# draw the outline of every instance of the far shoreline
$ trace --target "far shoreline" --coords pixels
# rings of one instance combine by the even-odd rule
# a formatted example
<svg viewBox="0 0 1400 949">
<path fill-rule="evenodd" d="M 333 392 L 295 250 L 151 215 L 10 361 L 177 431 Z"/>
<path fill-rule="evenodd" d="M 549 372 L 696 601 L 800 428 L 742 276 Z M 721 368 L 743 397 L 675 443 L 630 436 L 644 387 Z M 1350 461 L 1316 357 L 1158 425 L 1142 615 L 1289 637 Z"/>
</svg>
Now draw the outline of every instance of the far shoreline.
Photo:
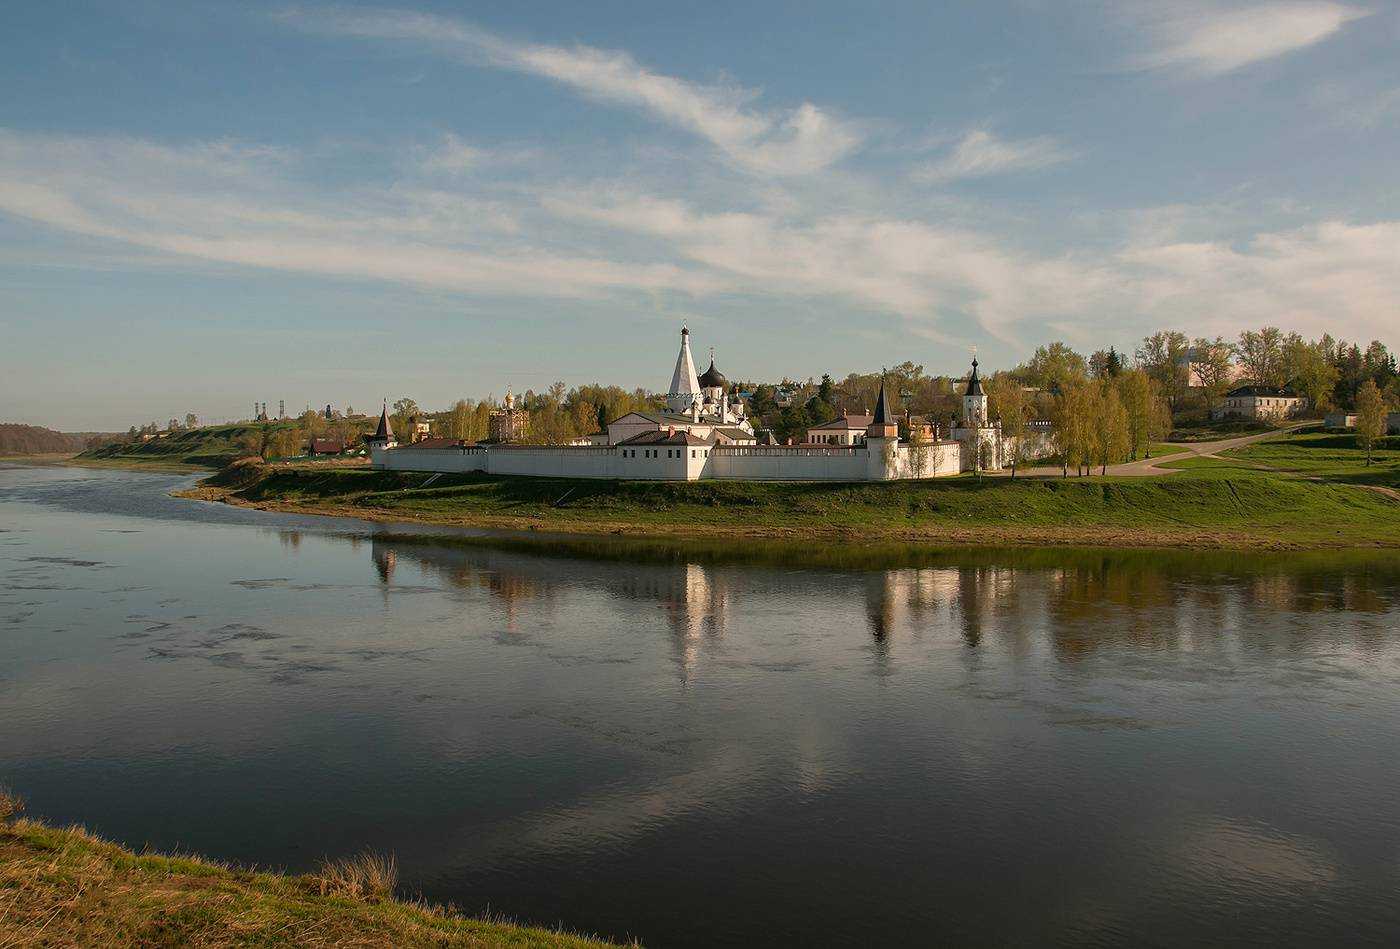
<svg viewBox="0 0 1400 949">
<path fill-rule="evenodd" d="M 1131 528 L 1067 524 L 1047 526 L 1014 525 L 980 522 L 966 526 L 948 525 L 907 527 L 837 524 L 825 527 L 809 523 L 739 525 L 674 519 L 657 522 L 636 518 L 586 519 L 569 516 L 568 511 L 550 511 L 544 516 L 451 511 L 428 512 L 380 505 L 348 496 L 313 501 L 286 496 L 246 497 L 247 484 L 219 485 L 216 473 L 193 487 L 173 492 L 173 496 L 270 512 L 355 519 L 386 524 L 399 523 L 520 533 L 523 537 L 553 534 L 599 539 L 628 540 L 732 542 L 763 541 L 796 544 L 807 542 L 871 548 L 883 545 L 908 545 L 935 549 L 962 548 L 1083 549 L 1255 551 L 1400 550 L 1400 533 L 1359 542 L 1353 535 L 1339 538 L 1312 537 L 1259 527 L 1247 530 Z M 1112 483 L 1111 479 L 1019 478 L 1022 483 L 1044 482 L 1088 485 Z M 291 467 L 279 471 L 292 474 L 308 469 Z M 549 478 L 517 480 L 549 482 Z M 1010 479 L 996 478 L 998 487 Z"/>
</svg>

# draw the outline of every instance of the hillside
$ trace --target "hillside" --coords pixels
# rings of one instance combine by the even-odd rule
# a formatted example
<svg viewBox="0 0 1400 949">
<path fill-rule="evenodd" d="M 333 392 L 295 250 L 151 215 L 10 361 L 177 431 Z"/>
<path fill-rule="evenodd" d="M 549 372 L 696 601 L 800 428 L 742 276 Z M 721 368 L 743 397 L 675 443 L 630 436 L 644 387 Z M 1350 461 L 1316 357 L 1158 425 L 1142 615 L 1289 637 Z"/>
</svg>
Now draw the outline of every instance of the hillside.
<svg viewBox="0 0 1400 949">
<path fill-rule="evenodd" d="M 548 930 L 468 918 L 393 896 L 395 869 L 391 859 L 363 858 L 329 863 L 316 875 L 295 876 L 238 869 L 194 857 L 134 853 L 76 828 L 58 829 L 33 820 L 9 819 L 18 802 L 0 791 L 0 946 L 168 946 L 289 945 L 319 947 L 345 946 L 586 947 L 604 943 Z"/>
<path fill-rule="evenodd" d="M 473 526 L 638 535 L 799 538 L 945 544 L 1168 546 L 1274 548 L 1400 546 L 1400 499 L 1353 484 L 1326 483 L 1215 460 L 1226 469 L 1205 465 L 1158 478 L 955 478 L 877 483 L 755 482 L 620 482 L 388 472 L 359 468 L 241 465 L 206 482 L 198 495 L 258 507 Z"/>
<path fill-rule="evenodd" d="M 0 423 L 0 456 L 47 454 L 81 452 L 93 441 L 104 441 L 116 436 L 99 433 L 65 433 L 42 427 L 16 423 Z"/>
<path fill-rule="evenodd" d="M 260 432 L 262 425 L 247 422 L 203 427 L 176 432 L 146 441 L 124 441 L 100 446 L 83 452 L 77 461 L 136 466 L 221 468 L 247 453 L 243 440 Z M 295 423 L 289 421 L 269 423 L 273 429 L 291 428 Z"/>
</svg>

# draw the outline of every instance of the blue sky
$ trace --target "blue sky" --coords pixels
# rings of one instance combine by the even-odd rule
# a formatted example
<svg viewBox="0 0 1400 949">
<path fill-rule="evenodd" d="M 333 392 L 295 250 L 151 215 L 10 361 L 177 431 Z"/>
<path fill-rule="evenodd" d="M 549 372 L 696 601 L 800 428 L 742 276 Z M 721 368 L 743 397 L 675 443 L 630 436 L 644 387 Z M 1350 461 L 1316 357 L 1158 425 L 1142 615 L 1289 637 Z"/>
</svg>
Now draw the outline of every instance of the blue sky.
<svg viewBox="0 0 1400 949">
<path fill-rule="evenodd" d="M 65 428 L 117 428 L 192 411 L 208 419 L 245 415 L 254 400 L 363 408 L 406 394 L 434 408 L 455 399 L 594 380 L 661 389 L 668 382 L 681 321 L 732 378 L 846 374 L 912 359 L 934 372 L 961 372 L 974 345 L 988 365 L 1014 364 L 1047 340 L 1126 349 L 1156 327 L 1227 336 L 1260 324 L 1395 344 L 1400 305 L 1400 8 L 1394 3 L 1275 2 L 745 3 L 430 3 L 407 5 L 110 1 L 5 3 L 0 18 L 0 320 L 7 344 L 2 417 Z"/>
</svg>

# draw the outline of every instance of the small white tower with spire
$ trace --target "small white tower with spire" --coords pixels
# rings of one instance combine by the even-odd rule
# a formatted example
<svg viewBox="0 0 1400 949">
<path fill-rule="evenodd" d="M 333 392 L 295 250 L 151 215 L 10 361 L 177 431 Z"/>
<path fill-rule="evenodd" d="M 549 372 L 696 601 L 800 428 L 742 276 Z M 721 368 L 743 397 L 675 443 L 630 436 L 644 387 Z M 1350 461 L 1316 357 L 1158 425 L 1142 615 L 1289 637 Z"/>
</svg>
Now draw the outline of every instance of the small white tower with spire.
<svg viewBox="0 0 1400 949">
<path fill-rule="evenodd" d="M 978 370 L 978 362 L 974 354 L 971 373 L 963 400 L 964 404 L 963 423 L 966 428 L 987 428 L 989 415 L 988 398 L 983 389 Z"/>
</svg>

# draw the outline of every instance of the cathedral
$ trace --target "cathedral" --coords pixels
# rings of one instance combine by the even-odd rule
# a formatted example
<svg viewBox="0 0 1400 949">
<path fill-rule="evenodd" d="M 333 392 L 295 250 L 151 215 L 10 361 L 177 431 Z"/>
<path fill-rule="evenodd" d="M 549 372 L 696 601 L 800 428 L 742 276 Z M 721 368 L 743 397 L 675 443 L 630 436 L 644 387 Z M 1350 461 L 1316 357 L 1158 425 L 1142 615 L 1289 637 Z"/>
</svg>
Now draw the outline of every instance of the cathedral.
<svg viewBox="0 0 1400 949">
<path fill-rule="evenodd" d="M 697 377 L 690 346 L 689 328 L 683 326 L 679 353 L 666 399 L 669 413 L 694 417 L 697 422 L 703 421 L 710 424 L 743 428 L 752 435 L 753 430 L 742 403 L 736 400 L 731 402 L 726 377 L 716 368 L 712 349 L 709 368 L 701 375 Z"/>
</svg>

